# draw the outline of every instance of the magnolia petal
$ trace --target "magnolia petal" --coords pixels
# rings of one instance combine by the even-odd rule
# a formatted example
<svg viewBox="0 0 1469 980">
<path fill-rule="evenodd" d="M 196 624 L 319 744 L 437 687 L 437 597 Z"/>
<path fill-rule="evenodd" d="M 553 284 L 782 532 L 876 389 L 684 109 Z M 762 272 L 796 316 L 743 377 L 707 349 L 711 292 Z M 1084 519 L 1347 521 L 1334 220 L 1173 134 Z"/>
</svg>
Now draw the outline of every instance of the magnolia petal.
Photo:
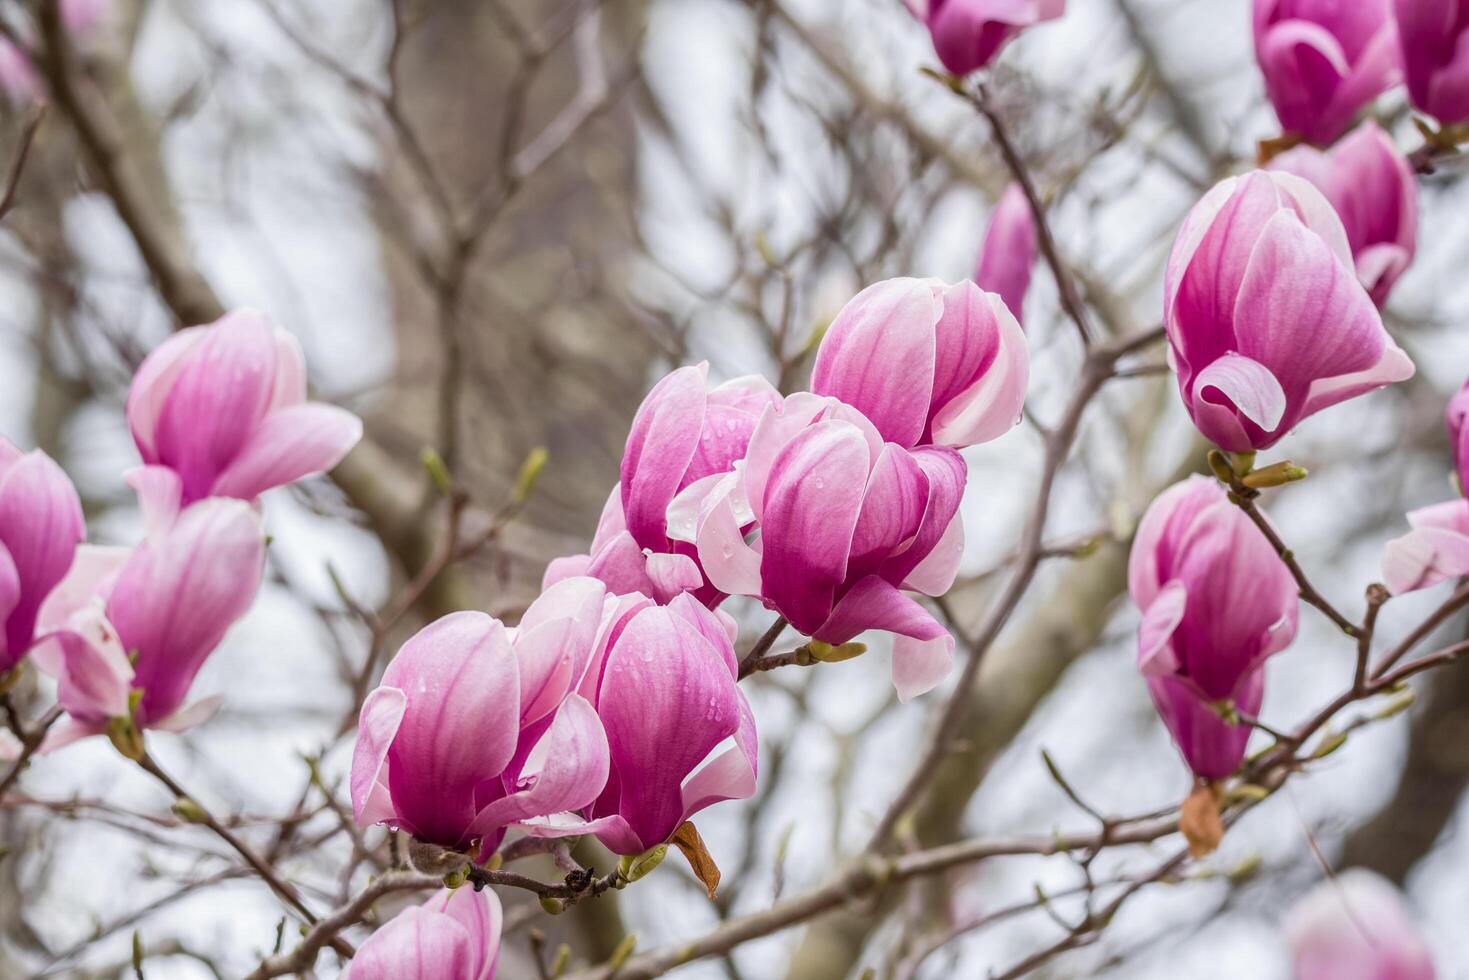
<svg viewBox="0 0 1469 980">
<path fill-rule="evenodd" d="M 832 644 L 846 643 L 866 630 L 882 630 L 896 634 L 894 641 L 893 680 L 900 699 L 904 702 L 937 686 L 947 675 L 952 665 L 953 639 L 946 629 L 921 605 L 878 576 L 869 576 L 856 583 L 837 604 L 828 620 L 814 634 L 814 638 Z"/>
<path fill-rule="evenodd" d="M 1212 362 L 1194 377 L 1195 398 L 1215 403 L 1206 394 L 1212 390 L 1224 396 L 1239 412 L 1266 432 L 1272 432 L 1279 426 L 1287 407 L 1286 395 L 1275 375 L 1264 365 L 1248 357 L 1234 353 L 1229 353 Z"/>
<path fill-rule="evenodd" d="M 332 469 L 362 437 L 362 421 L 355 415 L 335 406 L 312 402 L 292 406 L 269 413 L 250 434 L 239 451 L 218 476 L 211 488 L 211 495 L 252 499 L 268 490 Z"/>
<path fill-rule="evenodd" d="M 1170 675 L 1178 671 L 1180 664 L 1171 642 L 1174 634 L 1186 611 L 1188 595 L 1186 586 L 1180 581 L 1174 580 L 1167 583 L 1145 608 L 1139 630 L 1138 668 L 1145 677 Z"/>
<path fill-rule="evenodd" d="M 443 980 L 469 976 L 475 962 L 467 928 L 454 918 L 415 906 L 403 911 L 371 935 L 358 950 L 345 974 L 346 980 Z"/>
<path fill-rule="evenodd" d="M 1469 537 L 1456 531 L 1433 527 L 1419 527 L 1388 543 L 1384 550 L 1382 569 L 1384 582 L 1395 596 L 1429 587 L 1449 579 L 1469 574 Z"/>
<path fill-rule="evenodd" d="M 704 500 L 696 534 L 699 560 L 711 585 L 724 594 L 755 596 L 761 594 L 760 551 L 746 543 L 733 498 L 739 486 L 740 474 L 732 473 L 723 478 Z"/>
<path fill-rule="evenodd" d="M 621 466 L 621 501 L 627 529 L 640 547 L 662 550 L 666 543 L 666 514 L 698 447 L 707 408 L 707 364 L 677 369 L 655 385 L 639 408 L 632 425 Z"/>
<path fill-rule="evenodd" d="M 753 796 L 757 787 L 758 765 L 758 743 L 753 712 L 744 693 L 740 691 L 737 698 L 740 715 L 739 727 L 733 737 L 735 744 L 715 757 L 687 780 L 682 788 L 683 814 L 681 822 L 717 802 L 735 799 L 746 799 Z"/>
<path fill-rule="evenodd" d="M 393 819 L 394 809 L 385 774 L 388 753 L 406 712 L 407 698 L 402 690 L 389 687 L 379 687 L 370 693 L 364 701 L 360 716 L 349 781 L 354 814 L 358 825 L 364 827 Z"/>
<path fill-rule="evenodd" d="M 136 493 L 144 522 L 145 534 L 151 537 L 161 533 L 174 524 L 181 508 L 183 488 L 177 473 L 170 468 L 163 466 L 143 466 L 126 471 L 123 475 L 124 482 Z"/>
<path fill-rule="evenodd" d="M 939 540 L 929 552 L 908 574 L 901 584 L 902 589 L 937 597 L 948 592 L 957 576 L 964 550 L 965 540 L 962 516 L 956 511 Z"/>
</svg>

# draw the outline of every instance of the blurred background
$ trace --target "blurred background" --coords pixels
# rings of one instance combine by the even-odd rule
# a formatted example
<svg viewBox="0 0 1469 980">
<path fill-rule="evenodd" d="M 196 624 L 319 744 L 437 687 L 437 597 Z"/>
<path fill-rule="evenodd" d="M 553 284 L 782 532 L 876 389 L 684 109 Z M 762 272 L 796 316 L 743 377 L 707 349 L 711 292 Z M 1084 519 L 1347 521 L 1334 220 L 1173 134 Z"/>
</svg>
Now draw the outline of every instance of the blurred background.
<svg viewBox="0 0 1469 980">
<path fill-rule="evenodd" d="M 115 0 L 100 25 L 73 39 L 70 85 L 0 98 L 0 169 L 29 152 L 0 227 L 0 433 L 53 455 L 79 483 L 96 542 L 134 543 L 142 523 L 119 474 L 136 461 L 121 410 L 132 366 L 175 327 L 239 305 L 263 308 L 303 341 L 317 393 L 365 416 L 369 439 L 335 475 L 266 497 L 271 567 L 262 597 L 200 674 L 195 694 L 225 693 L 226 709 L 203 729 L 154 739 L 160 759 L 327 908 L 359 888 L 368 874 L 332 807 L 345 802 L 354 684 L 426 618 L 471 606 L 512 620 L 535 593 L 549 558 L 586 549 L 638 400 L 669 367 L 707 359 L 716 380 L 759 372 L 789 391 L 804 385 L 818 332 L 861 285 L 893 275 L 968 277 L 993 203 L 1010 180 L 982 117 L 919 69 L 937 65 L 925 29 L 891 0 Z M 1204 461 L 1167 375 L 1113 382 L 1091 408 L 1060 483 L 1046 540 L 1071 543 L 1049 562 L 966 697 L 966 744 L 939 772 L 912 831 L 919 843 L 1088 828 L 1041 764 L 1042 747 L 1093 807 L 1124 816 L 1177 804 L 1190 784 L 1134 669 L 1136 613 L 1126 599 L 1125 560 L 1132 527 L 1154 494 Z M 1278 133 L 1253 61 L 1247 0 L 1073 0 L 1064 18 L 1026 33 L 999 58 L 988 87 L 1050 207 L 1051 225 L 1098 324 L 1118 336 L 1159 323 L 1162 267 L 1182 214 L 1217 179 L 1252 165 L 1256 141 Z M 1343 750 L 1241 822 L 1199 872 L 1135 897 L 1097 945 L 1054 959 L 1037 977 L 1286 978 L 1280 916 L 1331 865 L 1373 867 L 1407 889 L 1446 977 L 1468 977 L 1469 668 L 1427 674 L 1411 711 L 1354 733 Z M 278 941 L 279 904 L 202 830 L 180 825 L 159 788 L 96 738 L 37 761 L 0 806 L 0 977 L 129 977 L 136 932 L 152 978 L 241 977 Z M 680 863 L 553 921 L 510 893 L 503 976 L 527 978 L 530 925 L 597 963 L 629 932 L 650 950 L 821 883 L 865 838 L 907 774 L 945 689 L 901 707 L 892 695 L 884 649 L 850 662 L 756 676 L 749 685 L 761 734 L 761 789 L 754 799 L 713 808 L 699 822 L 726 880 L 714 903 Z M 1451 163 L 1423 181 L 1419 254 L 1386 309 L 1389 328 L 1420 367 L 1416 379 L 1313 417 L 1285 445 L 1312 477 L 1271 497 L 1273 517 L 1320 589 L 1352 612 L 1408 508 L 1447 498 L 1449 461 L 1441 408 L 1469 370 L 1469 227 L 1463 171 Z M 1081 883 L 1066 858 L 1006 858 L 836 913 L 679 972 L 691 978 L 985 977 L 1066 934 L 1044 909 L 968 930 L 979 916 Z M 944 608 L 965 644 L 1012 559 L 1040 470 L 1040 428 L 1058 417 L 1082 358 L 1043 264 L 1025 305 L 1033 384 L 1026 422 L 998 441 L 969 451 L 966 565 Z M 457 565 L 386 626 L 365 611 L 390 609 L 436 553 L 447 517 L 418 460 L 434 446 L 481 515 L 503 514 L 526 454 L 544 445 L 550 459 L 526 507 Z M 1353 649 L 1309 608 L 1294 648 L 1271 663 L 1264 721 L 1292 726 L 1351 680 Z M 1390 643 L 1442 597 L 1417 594 L 1392 604 L 1379 630 Z M 1155 864 L 1162 846 L 1106 853 L 1091 870 L 1100 879 Z M 1378 101 L 1381 121 L 1407 150 L 1420 142 L 1399 91 Z M 18 694 L 34 715 L 54 696 L 32 677 Z M 731 602 L 751 643 L 769 614 Z M 20 2 L 2 0 L 4 22 L 27 25 Z"/>
</svg>

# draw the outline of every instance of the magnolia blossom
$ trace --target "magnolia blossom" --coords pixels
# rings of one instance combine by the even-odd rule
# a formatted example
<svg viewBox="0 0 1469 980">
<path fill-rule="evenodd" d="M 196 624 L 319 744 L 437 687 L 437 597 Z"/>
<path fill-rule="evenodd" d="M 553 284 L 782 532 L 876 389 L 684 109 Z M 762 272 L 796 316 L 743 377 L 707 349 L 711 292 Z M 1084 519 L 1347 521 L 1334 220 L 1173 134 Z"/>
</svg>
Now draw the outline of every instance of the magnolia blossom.
<svg viewBox="0 0 1469 980">
<path fill-rule="evenodd" d="M 543 587 L 571 576 L 587 575 L 600 579 L 616 594 L 641 593 L 664 603 L 685 591 L 692 591 L 711 606 L 724 597 L 707 585 L 692 546 L 667 526 L 667 510 L 674 497 L 692 486 L 707 487 L 731 470 L 744 455 L 750 436 L 764 409 L 779 402 L 780 396 L 763 378 L 747 376 L 707 389 L 707 363 L 677 369 L 653 387 L 635 415 L 622 464 L 620 482 L 605 505 L 589 554 L 558 559 L 548 566 Z"/>
<path fill-rule="evenodd" d="M 1258 712 L 1263 696 L 1263 665 L 1267 658 L 1285 648 L 1295 636 L 1299 603 L 1297 586 L 1287 567 L 1252 521 L 1229 501 L 1221 486 L 1197 475 L 1164 491 L 1149 507 L 1138 528 L 1129 560 L 1129 593 L 1142 612 L 1137 662 L 1159 711 L 1190 768 L 1202 778 L 1221 779 L 1237 769 L 1250 733 L 1248 725 L 1227 725 L 1209 703 L 1229 701 L 1251 717 Z"/>
<path fill-rule="evenodd" d="M 938 58 L 949 71 L 957 75 L 964 75 L 985 67 L 994 57 L 1003 45 L 1026 28 L 1043 21 L 1059 18 L 1064 12 L 1065 0 L 905 0 L 912 14 L 929 28 Z"/>
<path fill-rule="evenodd" d="M 999 296 L 985 292 L 968 280 L 950 286 L 936 279 L 895 278 L 867 286 L 840 311 L 822 339 L 812 371 L 811 391 L 841 400 L 865 415 L 885 440 L 906 448 L 929 443 L 957 448 L 987 442 L 1007 432 L 1021 417 L 1029 372 L 1028 346 L 1019 325 Z"/>
<path fill-rule="evenodd" d="M 903 701 L 931 689 L 945 677 L 952 663 L 953 637 L 903 589 L 939 596 L 953 583 L 964 539 L 957 511 L 967 473 L 963 459 L 952 449 L 930 446 L 910 449 L 884 440 L 870 420 L 837 399 L 799 392 L 767 412 L 757 427 L 742 465 L 702 496 L 685 494 L 670 506 L 671 515 L 698 515 L 692 523 L 679 516 L 671 522 L 679 527 L 695 525 L 693 537 L 710 581 L 721 591 L 758 597 L 802 632 L 823 643 L 842 644 L 870 628 L 894 632 L 893 680 Z M 758 524 L 758 535 L 748 543 L 743 529 Z"/>
<path fill-rule="evenodd" d="M 606 630 L 579 690 L 593 702 L 605 728 L 611 763 L 605 787 L 579 818 L 539 821 L 530 832 L 547 836 L 593 833 L 616 854 L 636 855 L 667 841 L 687 819 L 716 802 L 753 796 L 756 784 L 758 749 L 754 718 L 746 698 L 737 685 L 738 665 L 727 625 L 687 593 L 660 607 L 644 596 L 625 596 L 611 605 Z"/>
<path fill-rule="evenodd" d="M 196 675 L 229 628 L 251 606 L 264 572 L 264 538 L 258 513 L 244 501 L 210 498 L 185 508 L 170 526 L 155 531 L 133 550 L 82 546 L 70 574 L 48 600 L 39 617 L 46 636 L 33 655 L 39 667 L 59 679 L 59 701 L 70 717 L 48 738 L 48 748 L 107 730 L 111 719 L 127 719 L 138 727 L 180 731 L 207 718 L 218 707 L 218 697 L 183 706 Z"/>
<path fill-rule="evenodd" d="M 1284 128 L 1314 143 L 1326 145 L 1343 132 L 1357 113 L 1400 78 L 1399 51 L 1390 0 L 1255 0 L 1253 24 L 1256 55 L 1265 80 L 1266 91 Z"/>
<path fill-rule="evenodd" d="M 1313 183 L 1326 197 L 1341 218 L 1355 262 L 1358 277 L 1379 308 L 1412 259 L 1416 248 L 1419 208 L 1417 178 L 1407 159 L 1383 130 L 1371 121 L 1359 126 L 1327 153 L 1301 145 L 1273 159 L 1270 168 L 1293 173 Z"/>
<path fill-rule="evenodd" d="M 496 851 L 508 826 L 585 806 L 597 797 L 607 780 L 608 742 L 592 704 L 573 691 L 586 672 L 599 638 L 605 592 L 599 581 L 575 577 L 555 585 L 536 600 L 514 631 L 482 612 L 456 612 L 435 621 L 406 642 L 389 665 L 378 688 L 364 700 L 351 770 L 351 797 L 359 824 L 389 823 L 422 840 L 459 852 L 478 845 L 481 860 Z"/>
<path fill-rule="evenodd" d="M 997 294 L 1019 324 L 1024 324 L 1022 309 L 1037 254 L 1037 233 L 1033 211 L 1021 185 L 1013 182 L 1000 199 L 992 215 L 981 250 L 974 280 L 980 289 Z"/>
<path fill-rule="evenodd" d="M 1291 910 L 1285 926 L 1293 960 L 1295 980 L 1435 980 L 1436 972 L 1428 946 L 1400 892 L 1384 877 L 1365 869 L 1351 868 L 1321 882 Z"/>
<path fill-rule="evenodd" d="M 169 513 L 181 505 L 209 496 L 253 499 L 265 491 L 332 468 L 361 437 L 360 419 L 337 407 L 306 401 L 306 371 L 299 343 L 259 312 L 241 309 L 209 325 L 188 328 L 173 335 L 144 360 L 134 378 L 127 405 L 128 422 L 148 472 L 136 479 L 135 486 L 146 486 L 144 509 Z"/>
<path fill-rule="evenodd" d="M 1394 0 L 1394 5 L 1404 73 L 1412 102 L 1416 107 L 1445 124 L 1454 124 L 1469 121 L 1469 3 L 1464 0 Z"/>
<path fill-rule="evenodd" d="M 24 453 L 0 436 L 0 675 L 14 667 L 32 646 L 41 604 L 67 573 L 85 529 L 80 499 L 67 475 L 41 450 Z"/>
<path fill-rule="evenodd" d="M 466 887 L 454 890 L 442 889 L 421 905 L 404 910 L 370 936 L 350 962 L 342 980 L 493 980 L 496 974 L 503 921 L 502 905 L 492 890 L 479 891 Z"/>
<path fill-rule="evenodd" d="M 1417 509 L 1406 514 L 1412 531 L 1386 545 L 1383 561 L 1384 584 L 1396 595 L 1432 586 L 1446 580 L 1469 574 L 1469 500 L 1461 498 Z M 1456 477 L 1461 493 L 1469 486 L 1469 427 L 1464 424 L 1469 411 L 1469 382 L 1449 401 L 1446 412 L 1446 423 L 1457 471 Z"/>
<path fill-rule="evenodd" d="M 1340 219 L 1325 198 L 1310 183 L 1290 173 L 1257 171 L 1219 183 L 1189 213 L 1173 246 L 1165 276 L 1164 316 L 1172 360 L 1185 406 L 1202 434 L 1225 450 L 1240 452 L 1268 448 L 1305 417 L 1332 405 L 1413 375 L 1413 364 L 1384 330 L 1378 311 L 1354 274 L 1350 247 Z"/>
</svg>

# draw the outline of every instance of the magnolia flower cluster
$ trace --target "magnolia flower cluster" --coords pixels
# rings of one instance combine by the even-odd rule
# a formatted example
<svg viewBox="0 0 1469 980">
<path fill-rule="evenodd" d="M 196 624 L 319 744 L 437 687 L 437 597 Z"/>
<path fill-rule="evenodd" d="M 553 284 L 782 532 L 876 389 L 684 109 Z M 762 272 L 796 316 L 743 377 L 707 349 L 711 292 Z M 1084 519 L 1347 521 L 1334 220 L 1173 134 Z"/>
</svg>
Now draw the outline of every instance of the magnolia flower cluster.
<svg viewBox="0 0 1469 980">
<path fill-rule="evenodd" d="M 127 407 L 128 423 L 144 464 L 124 476 L 137 493 L 145 519 L 146 537 L 133 548 L 86 546 L 82 509 L 75 489 L 62 471 L 39 450 L 24 454 L 0 439 L 0 613 L 6 626 L 0 641 L 0 670 L 10 670 L 27 656 L 58 681 L 58 698 L 68 717 L 47 736 L 47 750 L 84 736 L 107 733 L 128 753 L 139 753 L 141 729 L 185 729 L 211 714 L 217 698 L 185 705 L 194 677 L 230 627 L 250 606 L 261 581 L 265 544 L 256 498 L 265 491 L 333 467 L 360 437 L 360 421 L 343 410 L 307 401 L 303 358 L 295 340 L 259 313 L 244 311 L 174 335 L 143 362 L 134 379 Z"/>
<path fill-rule="evenodd" d="M 1469 6 L 1460 0 L 1254 0 L 1254 35 L 1256 52 L 1269 97 L 1284 129 L 1310 142 L 1324 145 L 1334 141 L 1377 96 L 1404 80 L 1414 107 L 1448 127 L 1469 120 Z"/>
<path fill-rule="evenodd" d="M 363 706 L 350 786 L 357 820 L 403 828 L 418 841 L 483 862 L 492 857 L 512 826 L 532 836 L 595 835 L 616 854 L 638 855 L 667 843 L 692 816 L 716 802 L 753 795 L 758 765 L 755 720 L 738 682 L 734 621 L 719 607 L 730 594 L 754 597 L 811 638 L 814 648 L 838 647 L 869 629 L 894 633 L 893 681 L 905 701 L 941 682 L 952 661 L 953 638 L 909 593 L 941 594 L 954 578 L 963 541 L 958 509 L 967 470 L 956 449 L 997 437 L 1018 421 L 1029 373 L 1026 340 L 1002 300 L 970 283 L 896 278 L 867 288 L 839 312 L 818 349 L 811 390 L 785 396 L 754 376 L 709 387 L 706 364 L 677 369 L 655 385 L 634 417 L 621 468 L 588 553 L 559 559 L 547 569 L 542 593 L 513 629 L 482 613 L 457 612 L 430 625 L 404 644 Z"/>
</svg>

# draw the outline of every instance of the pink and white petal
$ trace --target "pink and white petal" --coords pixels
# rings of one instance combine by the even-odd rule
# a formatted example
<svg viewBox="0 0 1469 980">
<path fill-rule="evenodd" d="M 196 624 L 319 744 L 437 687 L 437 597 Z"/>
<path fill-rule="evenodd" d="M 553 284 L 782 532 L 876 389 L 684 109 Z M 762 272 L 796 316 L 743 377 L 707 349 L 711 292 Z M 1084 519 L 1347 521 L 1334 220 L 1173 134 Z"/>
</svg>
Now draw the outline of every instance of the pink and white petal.
<svg viewBox="0 0 1469 980">
<path fill-rule="evenodd" d="M 688 593 L 683 593 L 667 604 L 670 611 L 680 616 L 694 626 L 724 660 L 734 678 L 738 678 L 738 662 L 733 647 L 733 638 L 725 623 L 703 604 Z"/>
<path fill-rule="evenodd" d="M 938 686 L 952 671 L 955 641 L 948 631 L 925 639 L 896 634 L 893 639 L 892 681 L 900 702 L 906 703 Z"/>
<path fill-rule="evenodd" d="M 541 587 L 544 591 L 565 580 L 589 575 L 592 559 L 590 554 L 581 554 L 560 557 L 550 561 L 543 575 Z"/>
<path fill-rule="evenodd" d="M 65 577 L 48 595 L 41 607 L 37 619 L 37 633 L 41 634 L 64 626 L 70 617 L 96 599 L 106 601 L 117 573 L 130 557 L 131 550 L 123 547 L 81 544 L 77 549 L 74 560 Z"/>
<path fill-rule="evenodd" d="M 335 406 L 310 402 L 271 412 L 266 416 L 250 435 L 240 451 L 219 475 L 211 490 L 212 495 L 252 499 L 265 491 L 332 469 L 362 437 L 362 422 L 356 415 Z"/>
<path fill-rule="evenodd" d="M 184 359 L 205 336 L 209 326 L 193 326 L 174 333 L 146 357 L 134 375 L 126 406 L 126 415 L 135 442 L 146 464 L 157 463 L 156 434 L 158 421 L 174 381 L 184 366 Z"/>
<path fill-rule="evenodd" d="M 653 587 L 653 596 L 659 603 L 667 603 L 680 594 L 701 588 L 704 584 L 704 579 L 696 562 L 687 555 L 679 554 L 650 553 L 646 555 L 645 567 L 647 576 Z"/>
<path fill-rule="evenodd" d="M 753 712 L 743 691 L 738 691 L 740 725 L 733 737 L 734 744 L 710 760 L 684 783 L 682 793 L 684 806 L 683 819 L 687 820 L 696 813 L 720 801 L 752 798 L 757 787 L 758 765 L 758 740 Z"/>
<path fill-rule="evenodd" d="M 50 754 L 83 739 L 102 734 L 105 730 L 105 722 L 84 720 L 66 716 L 48 731 L 37 752 L 38 755 Z"/>
<path fill-rule="evenodd" d="M 588 821 L 573 814 L 562 814 L 549 817 L 524 820 L 520 825 L 530 836 L 550 838 L 577 837 L 593 834 L 606 847 L 614 853 L 622 855 L 635 855 L 660 842 L 655 841 L 645 845 L 620 814 L 612 814 Z"/>
<path fill-rule="evenodd" d="M 1272 432 L 1279 426 L 1287 407 L 1286 395 L 1275 375 L 1264 365 L 1248 357 L 1230 352 L 1212 362 L 1196 375 L 1193 382 L 1196 402 L 1202 400 L 1212 404 L 1219 404 L 1217 400 L 1208 398 L 1207 391 L 1212 390 L 1225 397 L 1239 412 L 1266 432 Z"/>
<path fill-rule="evenodd" d="M 963 554 L 965 541 L 962 515 L 955 513 L 939 540 L 928 554 L 908 573 L 901 586 L 904 590 L 915 591 L 931 596 L 941 596 L 951 588 L 957 576 Z"/>
<path fill-rule="evenodd" d="M 803 391 L 788 396 L 779 406 L 766 409 L 752 434 L 743 465 L 743 480 L 744 498 L 748 503 L 752 515 L 757 521 L 763 514 L 765 493 L 771 469 L 777 457 L 787 444 L 836 403 L 834 399 Z"/>
<path fill-rule="evenodd" d="M 150 726 L 155 729 L 172 732 L 182 732 L 198 726 L 212 719 L 223 706 L 224 697 L 221 693 L 204 698 L 187 705 L 161 721 Z"/>
<path fill-rule="evenodd" d="M 1165 584 L 1144 610 L 1139 629 L 1138 667 L 1145 677 L 1171 675 L 1178 671 L 1180 664 L 1172 644 L 1172 638 L 1183 618 L 1187 605 L 1188 594 L 1186 586 L 1181 581 L 1173 580 Z"/>
<path fill-rule="evenodd" d="M 1384 582 L 1395 596 L 1429 587 L 1449 579 L 1469 575 L 1469 536 L 1441 528 L 1422 527 L 1391 541 L 1385 547 L 1382 566 Z"/>
<path fill-rule="evenodd" d="M 761 552 L 747 543 L 742 532 L 743 525 L 736 511 L 734 496 L 739 486 L 740 474 L 734 473 L 726 476 L 718 487 L 706 497 L 698 522 L 696 536 L 699 559 L 710 584 L 721 592 L 730 595 L 758 596 L 761 592 L 760 564 Z"/>
<path fill-rule="evenodd" d="M 307 375 L 304 356 L 299 339 L 278 325 L 274 326 L 274 337 L 276 350 L 275 381 L 270 404 L 270 410 L 278 410 L 305 403 L 307 395 Z"/>
<path fill-rule="evenodd" d="M 142 466 L 126 471 L 123 475 L 124 482 L 135 492 L 144 523 L 145 534 L 151 536 L 161 533 L 173 524 L 181 507 L 183 488 L 177 473 L 173 469 L 163 466 Z"/>
<path fill-rule="evenodd" d="M 671 540 L 692 544 L 696 542 L 699 516 L 708 498 L 714 492 L 727 484 L 736 474 L 728 472 L 710 474 L 694 481 L 678 493 L 669 504 L 666 514 L 667 537 Z"/>
<path fill-rule="evenodd" d="M 944 405 L 933 419 L 933 437 L 936 444 L 958 448 L 985 443 L 1003 435 L 1018 424 L 1022 416 L 1029 378 L 1029 355 L 1027 339 L 1017 319 L 998 296 L 987 294 L 986 298 L 993 309 L 999 333 L 995 357 L 983 374 L 964 391 Z"/>
<path fill-rule="evenodd" d="M 455 920 L 464 927 L 469 937 L 470 960 L 468 973 L 453 980 L 492 980 L 496 971 L 503 928 L 503 909 L 498 897 L 493 889 L 476 890 L 472 888 L 449 889 L 445 888 L 424 904 L 425 908 L 439 911 Z"/>
<path fill-rule="evenodd" d="M 388 753 L 406 712 L 407 698 L 403 690 L 380 686 L 365 699 L 359 719 L 358 734 L 354 749 L 349 782 L 354 814 L 359 826 L 367 826 L 391 819 L 395 812 L 388 789 L 385 770 Z"/>
<path fill-rule="evenodd" d="M 790 442 L 775 461 L 766 490 L 767 504 L 762 522 L 761 580 L 763 598 L 777 608 L 798 630 L 809 635 L 829 616 L 836 589 L 846 576 L 849 552 L 870 470 L 870 456 L 867 441 L 858 428 L 844 421 L 824 421 L 811 426 Z"/>
<path fill-rule="evenodd" d="M 520 727 L 527 726 L 555 710 L 570 689 L 576 666 L 572 637 L 576 624 L 571 619 L 558 619 L 518 629 L 513 646 L 519 670 L 521 696 Z"/>
<path fill-rule="evenodd" d="M 866 287 L 839 312 L 821 341 L 812 371 L 811 391 L 836 398 L 858 409 L 873 422 L 885 440 L 908 446 L 916 445 L 926 428 L 930 398 L 933 390 L 935 349 L 934 328 L 944 307 L 929 280 L 896 277 Z"/>
<path fill-rule="evenodd" d="M 601 550 L 593 554 L 585 573 L 605 583 L 610 592 L 621 595 L 635 592 L 650 596 L 657 590 L 649 576 L 647 556 L 628 531 L 624 531 L 613 536 Z"/>
<path fill-rule="evenodd" d="M 549 729 L 532 750 L 522 771 L 520 789 L 488 804 L 477 813 L 471 831 L 472 836 L 493 836 L 498 829 L 532 818 L 578 810 L 596 800 L 606 784 L 609 768 L 608 742 L 602 724 L 590 703 L 578 695 L 570 694 L 564 701 Z"/>
<path fill-rule="evenodd" d="M 931 689 L 944 679 L 952 665 L 953 639 L 946 629 L 921 605 L 878 576 L 868 576 L 857 583 L 837 604 L 828 620 L 814 635 L 815 639 L 834 644 L 847 642 L 866 630 L 883 630 L 894 634 L 893 680 L 900 699 L 904 702 Z"/>
<path fill-rule="evenodd" d="M 1469 536 L 1469 501 L 1462 498 L 1412 510 L 1406 515 L 1410 526 L 1414 528 L 1437 528 L 1451 530 Z"/>
<path fill-rule="evenodd" d="M 626 527 L 641 547 L 661 549 L 666 545 L 666 511 L 677 492 L 698 446 L 707 408 L 707 363 L 675 370 L 655 385 L 643 402 L 634 419 L 622 459 L 620 491 Z"/>
</svg>

